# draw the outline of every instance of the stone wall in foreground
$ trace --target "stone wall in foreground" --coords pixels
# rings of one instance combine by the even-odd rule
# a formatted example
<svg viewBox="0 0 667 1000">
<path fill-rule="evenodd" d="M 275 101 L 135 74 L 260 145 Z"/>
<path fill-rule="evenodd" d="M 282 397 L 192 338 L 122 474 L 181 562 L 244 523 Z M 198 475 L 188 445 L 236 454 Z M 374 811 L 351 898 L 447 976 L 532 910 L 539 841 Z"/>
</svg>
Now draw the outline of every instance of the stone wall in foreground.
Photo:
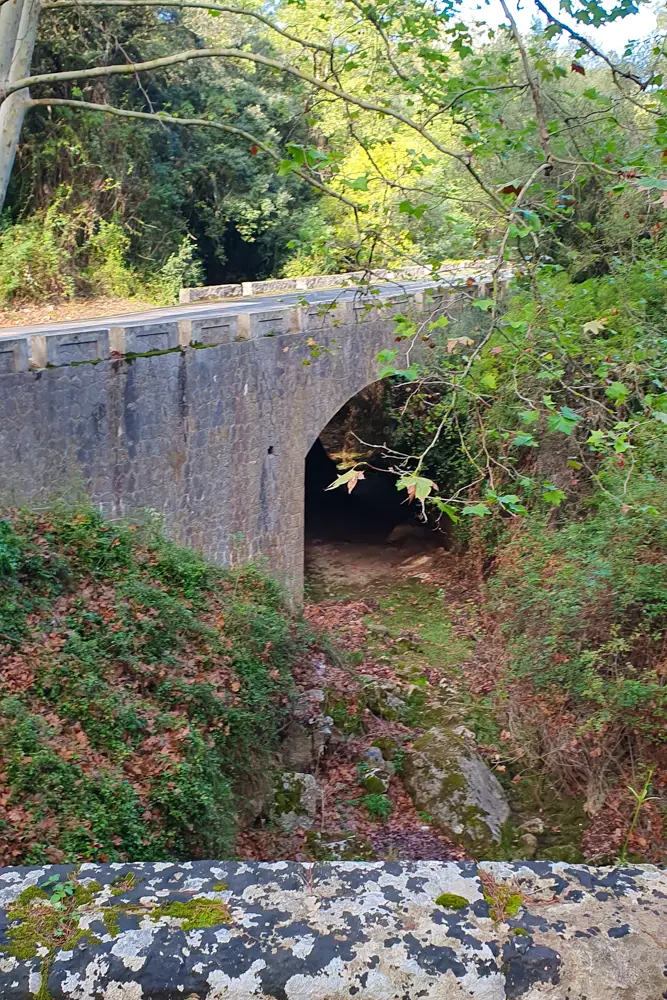
<svg viewBox="0 0 667 1000">
<path fill-rule="evenodd" d="M 332 864 L 193 862 L 180 864 L 117 864 L 5 869 L 0 878 L 0 997 L 24 1000 L 36 996 L 64 1000 L 338 1000 L 355 996 L 367 1000 L 511 1000 L 658 1000 L 667 996 L 667 872 L 651 867 L 599 869 L 542 862 L 505 864 L 417 862 Z M 51 903 L 33 888 L 55 875 L 62 884 L 76 885 L 76 897 L 66 896 L 55 924 L 44 920 Z"/>
</svg>

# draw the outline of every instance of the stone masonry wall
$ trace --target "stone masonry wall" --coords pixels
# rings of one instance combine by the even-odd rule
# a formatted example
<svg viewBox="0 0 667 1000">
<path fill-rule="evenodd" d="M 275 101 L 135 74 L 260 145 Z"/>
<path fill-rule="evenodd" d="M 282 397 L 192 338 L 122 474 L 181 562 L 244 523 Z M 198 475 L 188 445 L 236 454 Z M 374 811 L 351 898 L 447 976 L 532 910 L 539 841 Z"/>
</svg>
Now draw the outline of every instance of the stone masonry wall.
<svg viewBox="0 0 667 1000">
<path fill-rule="evenodd" d="M 163 515 L 169 536 L 223 564 L 262 556 L 293 592 L 298 593 L 302 582 L 304 465 L 307 451 L 328 421 L 349 398 L 377 378 L 377 351 L 393 342 L 392 320 L 376 320 L 316 334 L 325 353 L 313 360 L 306 334 L 286 334 L 201 348 L 184 348 L 161 354 L 0 375 L 0 498 L 5 502 L 43 504 L 56 495 L 87 495 L 110 517 L 126 516 L 148 507 Z"/>
<path fill-rule="evenodd" d="M 655 868 L 596 869 L 559 863 L 450 863 L 428 862 L 303 864 L 282 862 L 270 864 L 197 861 L 182 863 L 84 865 L 7 869 L 0 873 L 0 999 L 15 1000 L 237 1000 L 461 1000 L 656 1000 L 667 997 L 667 873 Z M 57 911 L 48 900 L 58 885 L 71 887 Z"/>
<path fill-rule="evenodd" d="M 410 311 L 426 320 L 442 312 L 461 317 L 474 294 L 485 293 L 485 281 L 466 278 L 425 298 L 422 291 L 336 301 L 330 313 L 318 306 L 266 308 L 260 304 L 181 318 L 173 315 L 147 323 L 71 332 L 0 338 L 0 503 L 44 505 L 56 497 L 88 498 L 110 518 L 133 516 L 146 509 L 159 513 L 169 536 L 221 565 L 263 559 L 297 599 L 303 584 L 304 475 L 306 453 L 328 422 L 351 397 L 377 379 L 379 350 L 395 345 L 393 313 Z"/>
</svg>

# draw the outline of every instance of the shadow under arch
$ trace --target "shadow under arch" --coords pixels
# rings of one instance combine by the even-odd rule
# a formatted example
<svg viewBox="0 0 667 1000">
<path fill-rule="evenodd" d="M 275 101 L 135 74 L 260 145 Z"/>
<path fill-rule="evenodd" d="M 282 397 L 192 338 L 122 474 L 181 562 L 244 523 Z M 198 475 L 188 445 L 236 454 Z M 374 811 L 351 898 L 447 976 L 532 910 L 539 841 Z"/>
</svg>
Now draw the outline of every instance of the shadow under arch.
<svg viewBox="0 0 667 1000">
<path fill-rule="evenodd" d="M 382 543 L 396 525 L 415 520 L 413 512 L 405 503 L 405 495 L 396 490 L 396 478 L 388 470 L 391 464 L 380 447 L 390 436 L 391 421 L 386 412 L 387 383 L 376 381 L 352 396 L 325 425 L 308 451 L 305 468 L 305 541 L 344 541 Z M 364 476 L 350 493 L 346 487 L 328 489 L 342 470 L 356 464 L 363 466 Z"/>
</svg>

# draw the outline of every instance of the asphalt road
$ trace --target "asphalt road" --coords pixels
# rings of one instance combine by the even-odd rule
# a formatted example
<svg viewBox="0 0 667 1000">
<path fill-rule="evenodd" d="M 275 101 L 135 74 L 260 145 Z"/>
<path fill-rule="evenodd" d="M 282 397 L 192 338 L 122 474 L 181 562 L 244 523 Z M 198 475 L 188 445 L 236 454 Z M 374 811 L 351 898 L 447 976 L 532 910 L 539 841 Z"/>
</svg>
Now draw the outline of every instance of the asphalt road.
<svg viewBox="0 0 667 1000">
<path fill-rule="evenodd" d="M 106 328 L 113 325 L 126 326 L 161 321 L 198 318 L 211 314 L 218 315 L 222 312 L 234 313 L 256 311 L 258 307 L 268 309 L 299 304 L 305 301 L 313 305 L 353 298 L 358 291 L 356 287 L 349 287 L 277 294 L 268 294 L 249 297 L 235 297 L 214 302 L 176 305 L 120 315 L 69 321 L 39 325 L 6 327 L 0 328 L 0 337 L 13 337 L 29 334 L 40 334 L 89 330 L 97 328 Z M 384 282 L 372 285 L 381 293 L 400 293 L 404 291 L 416 291 L 434 287 L 434 282 L 421 280 L 406 283 Z M 454 277 L 458 280 L 467 276 L 468 271 L 456 271 Z M 440 283 L 445 286 L 448 280 L 444 276 Z"/>
</svg>

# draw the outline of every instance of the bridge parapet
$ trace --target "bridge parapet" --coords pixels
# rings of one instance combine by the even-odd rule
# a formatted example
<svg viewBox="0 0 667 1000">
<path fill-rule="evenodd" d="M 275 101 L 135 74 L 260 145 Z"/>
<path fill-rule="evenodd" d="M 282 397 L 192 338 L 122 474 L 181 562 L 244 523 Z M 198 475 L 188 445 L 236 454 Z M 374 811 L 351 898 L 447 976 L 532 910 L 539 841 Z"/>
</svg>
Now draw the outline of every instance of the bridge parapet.
<svg viewBox="0 0 667 1000">
<path fill-rule="evenodd" d="M 665 995 L 667 873 L 652 867 L 596 868 L 547 862 L 483 863 L 400 862 L 384 863 L 242 863 L 200 861 L 180 863 L 129 863 L 4 869 L 0 876 L 0 997 L 25 1000 L 35 996 L 71 1000 L 335 1000 L 358 996 L 368 1000 L 462 1000 L 465 996 L 481 1000 L 658 1000 Z M 58 884 L 68 887 L 57 895 L 59 909 L 48 901 Z"/>
<path fill-rule="evenodd" d="M 220 314 L 156 318 L 140 323 L 127 322 L 108 326 L 98 320 L 88 328 L 79 325 L 72 331 L 57 330 L 0 337 L 0 374 L 24 372 L 28 370 L 98 362 L 109 358 L 168 351 L 191 346 L 209 346 L 289 333 L 311 333 L 344 325 L 364 323 L 372 319 L 387 319 L 399 312 L 408 312 L 414 315 L 437 315 L 451 306 L 456 296 L 488 295 L 491 287 L 491 276 L 478 268 L 473 277 L 470 270 L 453 272 L 446 282 L 423 288 L 397 287 L 395 291 L 374 292 L 369 286 L 357 288 L 354 295 L 334 296 L 328 301 L 270 305 L 240 303 L 237 312 L 221 302 L 237 293 L 218 290 L 243 286 L 214 286 L 202 289 L 185 289 L 184 292 L 211 292 L 211 300 L 221 300 Z M 287 290 L 281 286 L 289 281 L 289 290 L 300 288 L 337 290 L 349 293 L 360 274 L 283 279 L 260 283 L 244 283 L 243 287 L 265 286 L 264 290 L 274 293 Z M 417 281 L 417 274 L 382 272 L 382 277 Z M 504 285 L 509 278 L 510 272 L 503 272 L 499 277 Z M 349 288 L 341 287 L 341 279 L 350 279 Z"/>
</svg>

